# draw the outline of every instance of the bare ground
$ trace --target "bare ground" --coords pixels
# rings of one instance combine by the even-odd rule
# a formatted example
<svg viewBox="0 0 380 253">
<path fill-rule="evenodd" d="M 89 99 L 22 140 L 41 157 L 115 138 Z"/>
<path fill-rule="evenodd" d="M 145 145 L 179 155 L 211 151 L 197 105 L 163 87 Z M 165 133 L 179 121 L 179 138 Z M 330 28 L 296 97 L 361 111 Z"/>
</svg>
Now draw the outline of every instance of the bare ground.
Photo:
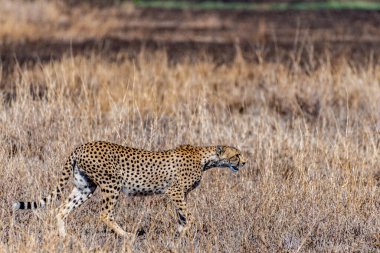
<svg viewBox="0 0 380 253">
<path fill-rule="evenodd" d="M 15 5 L 9 4 L 3 11 L 3 31 L 0 31 L 0 56 L 3 63 L 11 63 L 16 60 L 20 63 L 52 60 L 60 58 L 65 54 L 82 54 L 86 51 L 98 51 L 111 56 L 121 52 L 128 52 L 132 58 L 142 49 L 151 51 L 166 49 L 169 59 L 174 61 L 185 58 L 196 58 L 202 55 L 208 55 L 218 63 L 230 62 L 234 59 L 237 45 L 243 50 L 245 59 L 256 60 L 266 59 L 279 61 L 288 60 L 296 53 L 300 55 L 301 60 L 306 61 L 310 53 L 321 54 L 328 50 L 333 59 L 342 56 L 351 58 L 357 62 L 367 61 L 369 56 L 377 57 L 380 38 L 380 13 L 371 11 L 263 11 L 211 11 L 189 10 L 137 9 L 130 5 L 114 6 L 102 8 L 95 8 L 83 5 L 70 8 L 52 1 L 47 7 L 32 5 L 40 15 L 21 19 L 14 18 L 15 15 L 28 16 L 22 10 L 29 7 L 20 7 L 19 13 L 14 14 L 18 0 Z"/>
</svg>

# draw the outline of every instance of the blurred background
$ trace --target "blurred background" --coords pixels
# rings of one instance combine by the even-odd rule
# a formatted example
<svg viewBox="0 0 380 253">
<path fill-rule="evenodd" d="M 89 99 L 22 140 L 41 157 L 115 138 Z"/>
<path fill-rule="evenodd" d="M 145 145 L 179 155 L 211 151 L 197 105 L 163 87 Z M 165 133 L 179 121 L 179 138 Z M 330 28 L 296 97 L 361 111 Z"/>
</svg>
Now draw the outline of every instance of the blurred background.
<svg viewBox="0 0 380 253">
<path fill-rule="evenodd" d="M 37 60 L 41 61 L 60 58 L 64 53 L 75 54 L 93 50 L 105 53 L 111 57 L 121 51 L 126 52 L 132 57 L 143 49 L 150 51 L 165 49 L 170 59 L 175 61 L 185 57 L 195 59 L 200 55 L 207 55 L 220 64 L 234 59 L 237 46 L 242 50 L 244 58 L 248 60 L 282 60 L 293 57 L 296 51 L 300 61 L 305 61 L 310 51 L 319 54 L 328 49 L 332 54 L 333 59 L 343 54 L 357 61 L 363 61 L 369 54 L 378 55 L 380 32 L 380 3 L 376 1 L 319 1 L 315 0 L 303 1 L 287 0 L 253 1 L 193 1 L 189 0 L 177 1 L 138 0 L 132 1 L 110 1 L 100 0 L 88 1 L 0 0 L 0 56 L 2 62 L 12 62 L 17 59 L 20 64 Z M 3 68 L 12 67 L 5 63 Z"/>
</svg>

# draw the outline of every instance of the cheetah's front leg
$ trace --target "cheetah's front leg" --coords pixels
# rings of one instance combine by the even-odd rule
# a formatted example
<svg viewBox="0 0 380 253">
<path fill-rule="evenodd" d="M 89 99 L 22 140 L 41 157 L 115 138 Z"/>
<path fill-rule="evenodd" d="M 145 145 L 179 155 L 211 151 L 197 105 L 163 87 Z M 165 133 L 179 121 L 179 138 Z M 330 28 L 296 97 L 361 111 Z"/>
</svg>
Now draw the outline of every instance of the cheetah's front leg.
<svg viewBox="0 0 380 253">
<path fill-rule="evenodd" d="M 178 232 L 182 237 L 190 227 L 192 222 L 192 216 L 190 212 L 187 209 L 186 197 L 185 192 L 178 187 L 170 187 L 166 192 L 166 194 L 172 202 L 174 204 L 178 218 L 179 227 L 178 228 Z"/>
</svg>

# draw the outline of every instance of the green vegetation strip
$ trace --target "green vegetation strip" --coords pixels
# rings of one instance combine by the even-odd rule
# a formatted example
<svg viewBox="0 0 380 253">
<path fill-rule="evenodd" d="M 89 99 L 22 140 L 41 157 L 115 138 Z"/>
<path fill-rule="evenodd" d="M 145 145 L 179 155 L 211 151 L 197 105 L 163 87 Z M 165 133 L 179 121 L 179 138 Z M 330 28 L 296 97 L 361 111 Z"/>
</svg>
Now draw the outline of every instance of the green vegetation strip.
<svg viewBox="0 0 380 253">
<path fill-rule="evenodd" d="M 358 10 L 380 10 L 380 3 L 378 2 L 355 1 L 341 2 L 314 2 L 292 3 L 228 3 L 208 1 L 202 2 L 171 1 L 147 1 L 137 0 L 133 2 L 139 7 L 156 8 L 179 9 L 191 9 L 214 10 L 261 10 L 328 10 L 332 9 L 339 10 L 349 9 Z"/>
</svg>

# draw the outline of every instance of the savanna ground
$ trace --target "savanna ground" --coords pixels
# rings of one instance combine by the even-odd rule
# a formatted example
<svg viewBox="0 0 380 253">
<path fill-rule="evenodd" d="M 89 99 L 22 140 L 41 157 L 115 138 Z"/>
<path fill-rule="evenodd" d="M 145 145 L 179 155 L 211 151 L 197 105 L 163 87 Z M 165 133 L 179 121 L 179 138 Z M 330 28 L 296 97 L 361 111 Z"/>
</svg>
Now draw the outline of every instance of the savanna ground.
<svg viewBox="0 0 380 253">
<path fill-rule="evenodd" d="M 173 207 L 161 196 L 139 198 L 121 197 L 116 210 L 116 221 L 129 231 L 139 235 L 129 241 L 117 237 L 98 220 L 99 198 L 97 194 L 69 217 L 67 224 L 70 237 L 58 238 L 53 213 L 47 210 L 13 212 L 10 207 L 14 201 L 36 199 L 53 188 L 65 159 L 76 145 L 95 140 L 106 140 L 129 146 L 158 150 L 171 148 L 186 143 L 196 145 L 227 144 L 241 148 L 251 162 L 237 174 L 217 169 L 206 172 L 200 187 L 190 194 L 189 206 L 198 224 L 177 244 L 179 252 L 353 252 L 378 252 L 380 248 L 380 158 L 380 67 L 377 50 L 379 14 L 371 12 L 325 13 L 259 13 L 255 15 L 233 13 L 226 17 L 223 13 L 183 12 L 137 9 L 127 5 L 96 8 L 75 5 L 70 8 L 59 2 L 49 1 L 24 2 L 3 0 L 0 18 L 1 57 L 0 166 L 0 252 L 117 252 L 125 250 L 140 252 L 164 252 L 173 250 L 173 239 L 177 223 Z M 262 21 L 249 26 L 250 22 L 259 16 Z M 283 28 L 287 23 L 290 28 L 286 34 Z M 289 22 L 280 22 L 282 14 Z M 315 15 L 316 19 L 307 19 L 307 15 Z M 190 19 L 193 14 L 203 18 Z"/>
</svg>

